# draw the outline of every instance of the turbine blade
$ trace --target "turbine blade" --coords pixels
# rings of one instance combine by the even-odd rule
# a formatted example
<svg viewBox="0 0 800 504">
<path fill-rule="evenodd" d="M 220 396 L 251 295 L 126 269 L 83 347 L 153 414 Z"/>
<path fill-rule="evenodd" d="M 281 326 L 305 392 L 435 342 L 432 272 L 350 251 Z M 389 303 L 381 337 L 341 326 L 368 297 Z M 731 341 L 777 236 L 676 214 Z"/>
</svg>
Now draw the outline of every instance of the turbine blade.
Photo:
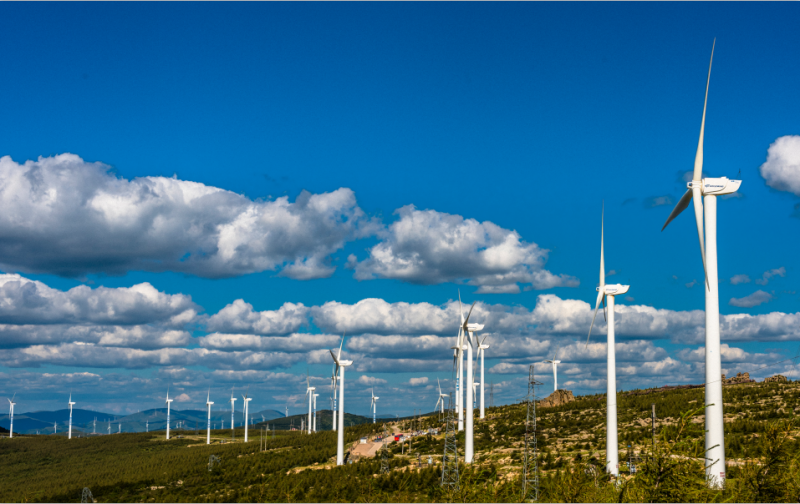
<svg viewBox="0 0 800 504">
<path fill-rule="evenodd" d="M 706 89 L 705 94 L 702 119 L 698 145 L 694 166 L 693 181 L 700 181 L 702 178 L 703 154 L 704 129 L 706 113 L 708 92 L 710 81 L 710 77 L 713 60 L 713 55 L 715 44 L 715 38 L 712 47 L 711 58 L 710 58 Z"/>
<path fill-rule="evenodd" d="M 687 208 L 692 198 L 693 193 L 692 189 L 688 189 L 684 194 L 676 205 L 663 226 L 661 232 L 666 228 L 668 224 Z"/>
<path fill-rule="evenodd" d="M 476 302 L 474 301 L 469 311 L 465 321 L 463 325 L 466 327 L 466 325 L 467 325 L 472 312 L 474 308 Z"/>
<path fill-rule="evenodd" d="M 341 358 L 341 354 L 345 337 L 345 333 L 343 333 L 342 340 L 341 339 L 340 347 L 338 353 L 338 358 L 336 358 L 334 359 L 338 365 L 339 358 L 340 360 Z"/>
<path fill-rule="evenodd" d="M 602 300 L 603 296 L 603 292 L 602 291 L 598 293 L 598 296 L 595 309 L 594 314 L 587 339 L 586 346 L 588 346 L 589 338 L 590 338 L 594 322 Z"/>
<path fill-rule="evenodd" d="M 601 244 L 600 267 L 600 271 L 599 280 L 601 289 L 605 285 L 604 258 L 604 202 L 601 212 Z"/>
<path fill-rule="evenodd" d="M 604 321 L 608 322 L 607 313 L 607 308 L 605 298 L 605 296 L 603 296 L 603 301 L 604 317 Z"/>
<path fill-rule="evenodd" d="M 704 270 L 706 287 L 709 288 L 708 283 L 708 276 L 706 262 L 704 243 L 703 214 L 703 207 L 701 191 L 701 187 L 692 187 L 695 214 L 699 240 Z"/>
</svg>

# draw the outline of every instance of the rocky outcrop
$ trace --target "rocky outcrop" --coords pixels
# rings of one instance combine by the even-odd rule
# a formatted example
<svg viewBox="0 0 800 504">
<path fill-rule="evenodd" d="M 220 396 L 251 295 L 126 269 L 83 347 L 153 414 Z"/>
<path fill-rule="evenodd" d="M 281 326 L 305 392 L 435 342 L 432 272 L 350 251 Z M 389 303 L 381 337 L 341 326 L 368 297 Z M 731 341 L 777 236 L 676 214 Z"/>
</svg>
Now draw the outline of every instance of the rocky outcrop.
<svg viewBox="0 0 800 504">
<path fill-rule="evenodd" d="M 546 398 L 541 400 L 538 406 L 544 408 L 549 407 L 554 407 L 569 403 L 575 401 L 575 398 L 572 392 L 568 390 L 555 390 L 551 395 Z"/>
<path fill-rule="evenodd" d="M 751 379 L 748 372 L 743 373 L 738 373 L 734 376 L 730 378 L 726 378 L 725 374 L 722 374 L 722 382 L 724 385 L 728 385 L 744 383 L 748 383 L 755 382 L 755 380 Z"/>
<path fill-rule="evenodd" d="M 783 375 L 778 374 L 773 376 L 765 378 L 764 381 L 766 383 L 788 383 L 788 379 L 787 377 Z"/>
</svg>

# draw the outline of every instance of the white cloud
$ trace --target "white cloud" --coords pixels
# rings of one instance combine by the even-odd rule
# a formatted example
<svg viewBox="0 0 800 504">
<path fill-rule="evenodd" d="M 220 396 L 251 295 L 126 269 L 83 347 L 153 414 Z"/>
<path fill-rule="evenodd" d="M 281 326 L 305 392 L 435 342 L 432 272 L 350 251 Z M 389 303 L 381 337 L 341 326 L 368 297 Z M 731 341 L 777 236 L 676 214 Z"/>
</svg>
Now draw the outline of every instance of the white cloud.
<svg viewBox="0 0 800 504">
<path fill-rule="evenodd" d="M 397 279 L 418 284 L 466 281 L 471 285 L 480 286 L 483 293 L 502 292 L 518 292 L 520 283 L 536 289 L 546 289 L 558 286 L 577 286 L 579 282 L 573 277 L 553 274 L 545 269 L 548 251 L 535 244 L 523 241 L 517 232 L 505 229 L 487 221 L 481 223 L 476 220 L 430 210 L 417 210 L 412 204 L 396 210 L 400 218 L 389 226 L 382 241 L 370 249 L 369 259 L 359 262 L 352 256 L 347 264 L 355 269 L 355 277 L 360 280 L 379 278 Z"/>
<path fill-rule="evenodd" d="M 742 298 L 731 298 L 729 302 L 730 305 L 738 307 L 751 308 L 769 302 L 773 297 L 772 295 L 762 290 L 759 290 L 751 294 Z"/>
<path fill-rule="evenodd" d="M 761 285 L 767 285 L 770 279 L 776 276 L 785 277 L 786 273 L 785 267 L 780 267 L 780 268 L 769 270 L 763 273 L 762 278 L 755 280 L 755 283 Z"/>
<path fill-rule="evenodd" d="M 0 324 L 0 348 L 10 348 L 44 344 L 74 343 L 89 343 L 101 346 L 113 346 L 144 349 L 151 349 L 182 346 L 190 344 L 192 339 L 188 331 L 171 329 L 155 326 L 144 325 L 128 326 L 100 326 L 59 324 L 49 325 L 22 325 Z"/>
<path fill-rule="evenodd" d="M 97 324 L 140 324 L 157 322 L 181 326 L 194 320 L 199 308 L 186 294 L 169 295 L 159 291 L 147 282 L 128 287 L 115 288 L 78 286 L 65 292 L 52 288 L 41 282 L 31 280 L 16 274 L 0 274 L 0 322 L 16 324 L 90 323 Z"/>
<path fill-rule="evenodd" d="M 182 393 L 174 398 L 174 401 L 179 403 L 186 402 L 191 402 L 191 400 L 190 396 L 185 393 Z"/>
<path fill-rule="evenodd" d="M 341 248 L 347 240 L 371 233 L 375 228 L 357 205 L 352 190 L 344 188 L 324 194 L 301 193 L 293 204 L 285 197 L 264 201 L 254 201 L 235 193 L 199 183 L 164 177 L 118 178 L 103 163 L 90 163 L 73 154 L 62 154 L 18 164 L 8 156 L 0 157 L 0 205 L 0 255 L 3 269 L 48 273 L 70 276 L 92 273 L 120 274 L 130 270 L 179 271 L 205 277 L 227 277 L 268 270 L 293 278 L 306 279 L 330 276 L 335 269 L 329 263 L 329 255 Z"/>
<path fill-rule="evenodd" d="M 769 146 L 766 160 L 760 167 L 761 176 L 765 179 L 767 185 L 777 190 L 791 192 L 800 197 L 800 135 L 788 135 L 778 138 Z"/>
<path fill-rule="evenodd" d="M 749 276 L 745 274 L 740 274 L 733 276 L 730 280 L 731 285 L 736 285 L 741 284 L 750 283 L 751 280 Z"/>
<path fill-rule="evenodd" d="M 387 380 L 375 377 L 371 377 L 366 375 L 361 375 L 356 381 L 358 384 L 366 386 L 371 386 L 383 384 L 387 384 Z"/>
<path fill-rule="evenodd" d="M 286 334 L 297 331 L 301 327 L 308 323 L 308 310 L 303 304 L 286 302 L 278 310 L 254 312 L 253 306 L 242 299 L 238 299 L 223 308 L 219 312 L 208 318 L 205 324 L 208 330 L 229 333 L 242 333 L 247 332 L 257 334 Z"/>
<path fill-rule="evenodd" d="M 413 377 L 408 381 L 409 385 L 413 387 L 420 386 L 428 384 L 429 380 L 428 377 Z"/>
<path fill-rule="evenodd" d="M 333 348 L 338 345 L 340 338 L 335 335 L 304 333 L 295 333 L 288 336 L 274 337 L 268 337 L 249 334 L 235 334 L 213 333 L 199 338 L 200 345 L 205 348 L 228 351 L 239 350 L 254 350 L 296 352 L 307 352 L 313 350 L 326 349 Z"/>
<path fill-rule="evenodd" d="M 781 355 L 774 353 L 751 353 L 737 347 L 733 347 L 723 342 L 720 346 L 720 351 L 721 361 L 727 363 L 737 363 L 760 364 L 781 360 Z M 678 352 L 678 357 L 685 361 L 701 363 L 705 363 L 705 347 L 701 346 L 695 349 L 684 349 Z"/>
<path fill-rule="evenodd" d="M 369 332 L 381 334 L 408 334 L 456 332 L 459 324 L 458 308 L 448 310 L 428 303 L 408 303 L 404 302 L 390 303 L 378 298 L 368 298 L 351 305 L 330 301 L 318 307 L 309 308 L 315 325 L 330 332 L 360 334 Z"/>
</svg>

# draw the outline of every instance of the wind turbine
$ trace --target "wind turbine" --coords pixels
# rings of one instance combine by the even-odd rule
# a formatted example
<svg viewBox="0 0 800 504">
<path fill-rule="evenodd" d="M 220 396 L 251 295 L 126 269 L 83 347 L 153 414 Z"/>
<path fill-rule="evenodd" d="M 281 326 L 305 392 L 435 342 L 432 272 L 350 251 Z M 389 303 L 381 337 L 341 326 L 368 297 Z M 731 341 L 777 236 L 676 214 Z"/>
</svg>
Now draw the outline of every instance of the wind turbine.
<svg viewBox="0 0 800 504">
<path fill-rule="evenodd" d="M 207 396 L 207 400 L 206 404 L 208 413 L 207 420 L 207 444 L 210 444 L 211 421 L 211 407 L 214 403 L 210 401 L 210 388 Z"/>
<path fill-rule="evenodd" d="M 236 437 L 235 436 L 235 406 L 234 402 L 238 399 L 234 397 L 234 388 L 232 388 L 231 393 L 230 404 L 231 402 L 231 422 L 232 436 Z"/>
<path fill-rule="evenodd" d="M 244 434 L 245 438 L 244 437 L 244 442 L 248 442 L 248 424 L 249 406 L 249 402 L 253 399 L 247 396 L 249 389 L 249 387 L 243 396 L 243 408 L 244 418 L 245 430 Z"/>
<path fill-rule="evenodd" d="M 306 394 L 308 397 L 308 417 L 307 428 L 309 435 L 312 431 L 312 404 L 314 399 L 314 395 L 315 387 L 310 386 L 309 376 L 307 371 L 307 389 Z"/>
<path fill-rule="evenodd" d="M 376 407 L 377 401 L 379 397 L 374 396 L 374 387 L 371 392 L 372 397 L 371 398 L 371 408 L 373 411 L 373 424 L 377 423 L 376 422 Z"/>
<path fill-rule="evenodd" d="M 484 384 L 484 356 L 485 350 L 491 346 L 485 344 L 488 334 L 479 345 L 478 348 L 478 354 L 480 357 L 480 419 L 485 419 Z"/>
<path fill-rule="evenodd" d="M 93 434 L 96 434 L 96 429 L 97 417 L 94 417 L 93 424 Z"/>
<path fill-rule="evenodd" d="M 446 394 L 442 393 L 440 383 L 438 378 L 437 377 L 438 391 L 438 399 L 436 405 L 434 409 L 440 408 L 440 413 L 443 414 L 444 412 L 444 398 L 448 397 L 448 394 Z"/>
<path fill-rule="evenodd" d="M 473 434 L 474 414 L 473 404 L 474 390 L 474 377 L 472 353 L 474 345 L 474 333 L 484 328 L 483 324 L 469 323 L 469 319 L 474 308 L 475 302 L 474 301 L 465 320 L 463 316 L 463 310 L 459 294 L 459 301 L 462 320 L 462 332 L 467 338 L 467 371 L 466 371 L 468 383 L 466 385 L 466 404 L 465 433 L 465 463 L 470 464 L 473 462 L 474 452 Z"/>
<path fill-rule="evenodd" d="M 14 394 L 11 399 L 8 399 L 10 406 L 10 411 L 9 413 L 10 421 L 9 438 L 13 438 L 13 426 L 14 406 L 17 404 L 12 400 L 15 398 L 15 394 Z"/>
<path fill-rule="evenodd" d="M 344 380 L 345 374 L 345 368 L 352 365 L 353 361 L 340 359 L 344 340 L 344 334 L 337 354 L 332 349 L 330 352 L 333 359 L 339 371 L 340 390 L 339 411 L 339 426 L 337 440 L 337 465 L 343 465 L 344 428 L 344 412 L 345 404 L 344 400 L 345 394 Z"/>
<path fill-rule="evenodd" d="M 466 348 L 464 344 L 463 325 L 464 321 L 463 312 L 461 305 L 460 290 L 459 292 L 459 300 L 461 323 L 458 331 L 456 345 L 450 348 L 454 350 L 454 365 L 456 368 L 456 396 L 455 405 L 458 412 L 458 431 L 464 431 L 464 418 L 463 397 L 464 393 L 463 378 L 464 371 L 463 368 L 463 352 Z"/>
<path fill-rule="evenodd" d="M 290 416 L 288 414 L 288 403 L 285 407 L 285 417 L 286 417 Z"/>
<path fill-rule="evenodd" d="M 601 213 L 601 247 L 599 284 L 597 288 L 598 294 L 596 302 L 596 307 L 587 339 L 587 346 L 600 305 L 608 297 L 607 334 L 607 431 L 606 454 L 606 471 L 619 477 L 618 443 L 617 420 L 615 342 L 614 316 L 615 296 L 627 293 L 630 286 L 618 284 L 606 285 L 604 267 L 603 234 L 603 213 Z"/>
<path fill-rule="evenodd" d="M 147 420 L 146 423 L 146 433 L 149 433 L 149 420 Z"/>
<path fill-rule="evenodd" d="M 70 394 L 68 403 L 69 407 L 69 418 L 68 435 L 68 439 L 71 439 L 72 427 L 73 407 L 76 403 L 71 400 L 71 392 Z"/>
<path fill-rule="evenodd" d="M 562 362 L 560 360 L 556 360 L 557 355 L 557 351 L 554 355 L 553 359 L 543 361 L 546 363 L 551 363 L 553 368 L 554 378 L 554 391 L 558 390 L 557 385 L 557 365 Z"/>
<path fill-rule="evenodd" d="M 687 184 L 688 190 L 679 201 L 662 228 L 662 232 L 670 222 L 688 207 L 690 200 L 693 202 L 697 228 L 706 279 L 705 303 L 705 424 L 706 474 L 713 486 L 720 486 L 725 477 L 726 466 L 724 436 L 722 384 L 720 379 L 721 373 L 717 250 L 716 230 L 717 196 L 731 194 L 738 191 L 742 180 L 731 180 L 725 177 L 717 178 L 703 178 L 703 149 L 706 108 L 715 41 L 713 42 L 709 67 L 699 139 L 694 165 L 692 181 Z M 705 243 L 703 225 L 705 217 Z M 712 471 L 713 464 L 717 464 L 717 468 Z"/>
<path fill-rule="evenodd" d="M 317 404 L 316 406 L 318 394 L 314 394 L 313 397 L 313 432 L 317 431 L 316 427 L 317 419 Z"/>
<path fill-rule="evenodd" d="M 168 389 L 166 399 L 167 410 L 166 433 L 166 439 L 169 440 L 170 438 L 170 413 L 171 403 L 173 400 L 169 398 L 169 386 Z M 109 430 L 110 428 L 110 422 L 109 424 Z"/>
</svg>

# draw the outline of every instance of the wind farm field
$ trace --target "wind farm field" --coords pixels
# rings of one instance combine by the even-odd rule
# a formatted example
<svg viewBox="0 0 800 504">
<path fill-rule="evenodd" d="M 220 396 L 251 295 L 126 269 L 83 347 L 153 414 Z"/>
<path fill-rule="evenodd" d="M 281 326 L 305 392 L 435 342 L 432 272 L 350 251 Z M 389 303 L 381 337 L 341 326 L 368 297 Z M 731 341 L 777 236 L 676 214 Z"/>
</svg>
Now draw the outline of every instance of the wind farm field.
<svg viewBox="0 0 800 504">
<path fill-rule="evenodd" d="M 515 404 L 487 409 L 487 418 L 475 422 L 475 464 L 459 466 L 459 489 L 455 491 L 440 487 L 444 424 L 439 413 L 385 424 L 388 432 L 426 432 L 430 428 L 440 428 L 439 435 L 421 434 L 403 443 L 391 443 L 387 451 L 388 474 L 381 474 L 381 456 L 363 457 L 337 468 L 335 432 L 321 431 L 311 435 L 279 429 L 262 444 L 259 428 L 250 429 L 250 443 L 242 443 L 243 429 L 237 429 L 235 442 L 230 442 L 230 430 L 212 432 L 212 445 L 206 445 L 204 431 L 173 431 L 174 440 L 166 441 L 162 432 L 103 435 L 68 440 L 61 436 L 23 436 L 0 440 L 0 499 L 4 502 L 80 502 L 82 488 L 89 488 L 97 502 L 429 502 L 444 501 L 517 502 L 522 500 L 520 475 L 524 448 L 526 404 Z M 748 383 L 724 386 L 727 469 L 726 490 L 712 490 L 705 484 L 703 464 L 703 388 L 625 392 L 618 395 L 621 478 L 614 483 L 603 475 L 605 428 L 605 395 L 581 396 L 562 406 L 538 408 L 537 439 L 540 501 L 553 502 L 780 502 L 797 501 L 800 496 L 800 464 L 796 412 L 800 407 L 800 383 Z M 353 448 L 361 437 L 373 437 L 383 432 L 384 424 L 365 423 L 346 428 L 345 447 Z M 655 447 L 651 428 L 651 403 L 656 405 L 657 418 Z M 459 451 L 463 449 L 463 432 L 457 436 Z M 209 456 L 220 458 L 209 468 Z"/>
</svg>

